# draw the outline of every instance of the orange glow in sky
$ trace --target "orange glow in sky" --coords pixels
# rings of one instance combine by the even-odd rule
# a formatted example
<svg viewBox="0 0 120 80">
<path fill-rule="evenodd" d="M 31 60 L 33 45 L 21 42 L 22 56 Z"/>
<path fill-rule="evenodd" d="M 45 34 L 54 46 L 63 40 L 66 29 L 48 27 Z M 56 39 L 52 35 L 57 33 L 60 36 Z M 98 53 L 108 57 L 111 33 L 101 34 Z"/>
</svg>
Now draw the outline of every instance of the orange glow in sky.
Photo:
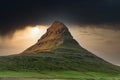
<svg viewBox="0 0 120 80">
<path fill-rule="evenodd" d="M 0 41 L 1 45 L 0 46 L 3 48 L 0 48 L 0 55 L 6 55 L 17 54 L 21 52 L 32 45 L 36 43 L 39 38 L 45 33 L 47 28 L 49 27 L 47 26 L 41 25 L 37 25 L 35 26 L 27 26 L 25 29 L 19 30 L 16 31 L 11 39 L 7 38 L 5 40 L 1 40 L 0 38 Z"/>
</svg>

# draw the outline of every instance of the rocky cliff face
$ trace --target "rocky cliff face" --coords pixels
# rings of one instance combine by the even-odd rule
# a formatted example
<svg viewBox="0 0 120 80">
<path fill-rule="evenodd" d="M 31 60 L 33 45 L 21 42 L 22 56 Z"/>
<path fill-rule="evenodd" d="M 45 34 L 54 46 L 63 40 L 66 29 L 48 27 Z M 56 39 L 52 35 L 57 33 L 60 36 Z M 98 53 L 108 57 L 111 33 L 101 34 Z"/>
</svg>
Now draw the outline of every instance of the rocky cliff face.
<svg viewBox="0 0 120 80">
<path fill-rule="evenodd" d="M 46 33 L 39 39 L 37 43 L 29 48 L 22 53 L 30 53 L 48 51 L 52 51 L 56 49 L 57 49 L 57 48 L 62 46 L 63 48 L 63 46 L 66 47 L 64 46 L 69 47 L 65 44 L 68 44 L 72 46 L 72 45 L 76 46 L 80 46 L 79 45 L 73 38 L 67 27 L 62 23 L 58 21 L 56 21 L 51 25 L 52 26 L 48 28 Z"/>
</svg>

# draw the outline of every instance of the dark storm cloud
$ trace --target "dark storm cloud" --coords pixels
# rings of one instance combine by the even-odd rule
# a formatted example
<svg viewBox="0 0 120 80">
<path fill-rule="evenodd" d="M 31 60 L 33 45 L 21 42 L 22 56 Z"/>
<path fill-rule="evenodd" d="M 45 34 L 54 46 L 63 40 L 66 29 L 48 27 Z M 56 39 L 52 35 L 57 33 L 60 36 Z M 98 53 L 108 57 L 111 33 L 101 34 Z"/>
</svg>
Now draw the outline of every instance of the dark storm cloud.
<svg viewBox="0 0 120 80">
<path fill-rule="evenodd" d="M 17 29 L 20 29 L 27 25 L 44 24 L 51 22 L 54 20 L 63 20 L 63 22 L 67 22 L 73 24 L 111 24 L 109 23 L 115 24 L 119 24 L 120 20 L 120 1 L 118 0 L 68 0 L 46 0 L 2 0 L 0 2 L 0 35 L 4 35 L 12 33 Z"/>
</svg>

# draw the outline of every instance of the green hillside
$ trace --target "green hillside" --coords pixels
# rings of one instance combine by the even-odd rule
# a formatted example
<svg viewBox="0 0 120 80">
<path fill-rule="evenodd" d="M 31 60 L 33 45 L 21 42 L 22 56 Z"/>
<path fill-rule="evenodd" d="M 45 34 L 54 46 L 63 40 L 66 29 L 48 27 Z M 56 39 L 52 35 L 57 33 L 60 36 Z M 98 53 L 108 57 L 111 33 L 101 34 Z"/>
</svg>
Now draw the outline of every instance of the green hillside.
<svg viewBox="0 0 120 80">
<path fill-rule="evenodd" d="M 31 72 L 38 71 L 36 72 L 47 71 L 72 71 L 89 72 L 93 72 L 116 73 L 120 73 L 120 68 L 111 64 L 106 62 L 99 58 L 94 55 L 90 54 L 89 55 L 87 54 L 82 54 L 85 53 L 89 53 L 86 51 L 77 50 L 61 49 L 62 48 L 58 49 L 54 52 L 46 52 L 48 53 L 42 52 L 34 54 L 16 55 L 0 57 L 0 71 L 18 71 L 23 72 L 27 71 Z"/>
</svg>

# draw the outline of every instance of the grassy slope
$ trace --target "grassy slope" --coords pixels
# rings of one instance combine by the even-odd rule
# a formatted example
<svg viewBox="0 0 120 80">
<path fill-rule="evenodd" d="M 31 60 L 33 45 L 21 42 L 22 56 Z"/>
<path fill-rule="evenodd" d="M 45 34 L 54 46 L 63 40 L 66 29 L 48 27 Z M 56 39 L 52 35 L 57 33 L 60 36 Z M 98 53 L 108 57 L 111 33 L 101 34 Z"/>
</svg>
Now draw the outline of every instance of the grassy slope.
<svg viewBox="0 0 120 80">
<path fill-rule="evenodd" d="M 117 80 L 115 79 L 120 79 L 120 74 L 116 75 L 117 74 L 109 74 L 111 73 L 107 74 L 105 73 L 91 72 L 84 72 L 70 71 L 61 71 L 57 72 L 0 72 L 0 77 L 28 77 L 35 78 L 33 77 L 40 78 L 69 78 L 69 79 L 73 78 L 88 79 L 96 79 L 94 80 L 98 79 L 96 80 L 100 79 L 102 80 L 105 79 L 112 79 Z"/>
<path fill-rule="evenodd" d="M 51 53 L 47 53 L 41 52 L 41 53 L 25 55 L 16 55 L 0 57 L 0 71 L 18 71 L 22 72 L 27 71 L 38 71 L 36 72 L 45 71 L 76 71 L 89 72 L 93 71 L 93 72 L 116 73 L 120 73 L 120 68 L 111 64 L 108 63 L 99 58 L 98 59 L 95 55 L 91 54 L 86 54 L 89 53 L 88 52 L 80 50 L 82 53 L 79 53 L 79 50 L 75 50 L 74 52 L 74 50 L 60 49 L 62 48 L 58 49 L 55 52 Z M 87 53 L 85 54 L 81 54 L 83 53 Z M 70 52 L 65 52 L 68 51 Z"/>
</svg>

